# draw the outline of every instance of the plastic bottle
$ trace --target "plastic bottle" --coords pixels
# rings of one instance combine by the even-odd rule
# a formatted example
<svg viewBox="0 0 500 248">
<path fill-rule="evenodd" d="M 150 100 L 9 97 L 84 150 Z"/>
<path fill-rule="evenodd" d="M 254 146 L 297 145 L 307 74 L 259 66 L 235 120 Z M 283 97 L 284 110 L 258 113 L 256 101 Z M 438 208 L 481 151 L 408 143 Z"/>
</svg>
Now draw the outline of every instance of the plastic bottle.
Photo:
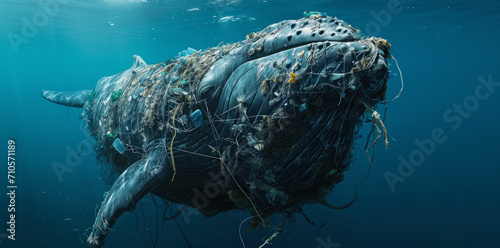
<svg viewBox="0 0 500 248">
<path fill-rule="evenodd" d="M 193 123 L 196 127 L 199 127 L 203 122 L 203 118 L 202 113 L 200 109 L 196 109 L 190 116 L 190 118 Z"/>
</svg>

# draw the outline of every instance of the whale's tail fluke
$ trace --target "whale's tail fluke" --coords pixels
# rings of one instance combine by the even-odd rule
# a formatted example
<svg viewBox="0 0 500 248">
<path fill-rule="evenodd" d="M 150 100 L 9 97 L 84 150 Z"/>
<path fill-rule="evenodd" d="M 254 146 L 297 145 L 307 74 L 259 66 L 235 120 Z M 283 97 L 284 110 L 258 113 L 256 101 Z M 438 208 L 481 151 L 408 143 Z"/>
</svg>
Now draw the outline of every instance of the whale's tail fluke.
<svg viewBox="0 0 500 248">
<path fill-rule="evenodd" d="M 43 90 L 41 93 L 42 97 L 48 100 L 49 101 L 62 105 L 72 107 L 82 108 L 84 105 L 89 99 L 90 93 L 91 95 L 91 90 L 74 91 L 62 92 Z"/>
</svg>

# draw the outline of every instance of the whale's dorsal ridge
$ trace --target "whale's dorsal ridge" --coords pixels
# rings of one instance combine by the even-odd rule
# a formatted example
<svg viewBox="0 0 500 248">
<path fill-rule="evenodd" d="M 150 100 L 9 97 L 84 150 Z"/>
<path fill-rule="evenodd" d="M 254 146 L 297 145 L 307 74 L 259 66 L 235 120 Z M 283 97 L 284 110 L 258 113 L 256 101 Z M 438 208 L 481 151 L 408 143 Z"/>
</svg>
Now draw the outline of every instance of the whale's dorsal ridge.
<svg viewBox="0 0 500 248">
<path fill-rule="evenodd" d="M 135 69 L 147 66 L 146 62 L 138 55 L 133 55 L 133 64 L 132 69 Z"/>
</svg>

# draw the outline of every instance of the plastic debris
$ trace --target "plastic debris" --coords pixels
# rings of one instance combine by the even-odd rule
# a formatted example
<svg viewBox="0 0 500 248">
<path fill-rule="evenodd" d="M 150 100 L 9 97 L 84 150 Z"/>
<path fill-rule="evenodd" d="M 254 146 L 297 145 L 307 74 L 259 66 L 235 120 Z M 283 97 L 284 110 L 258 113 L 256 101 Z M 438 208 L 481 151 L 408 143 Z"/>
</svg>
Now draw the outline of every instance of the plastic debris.
<svg viewBox="0 0 500 248">
<path fill-rule="evenodd" d="M 316 17 L 314 16 L 322 17 L 326 17 L 326 13 L 325 12 L 311 11 L 305 11 L 304 13 L 304 17 L 307 18 Z"/>
<path fill-rule="evenodd" d="M 190 116 L 191 121 L 192 121 L 195 126 L 198 127 L 203 123 L 203 117 L 200 109 L 195 110 Z"/>
<path fill-rule="evenodd" d="M 388 72 L 386 76 L 388 79 L 392 79 L 396 74 L 392 72 Z"/>
<path fill-rule="evenodd" d="M 135 99 L 137 99 L 144 90 L 143 87 L 140 87 L 135 90 L 134 91 L 132 94 L 132 98 Z"/>
<path fill-rule="evenodd" d="M 248 145 L 253 147 L 254 146 L 257 144 L 257 141 L 250 132 L 249 134 L 248 132 L 247 137 L 247 143 Z"/>
<path fill-rule="evenodd" d="M 90 103 L 92 103 L 94 99 L 95 95 L 95 91 L 92 91 L 89 96 L 88 101 Z"/>
<path fill-rule="evenodd" d="M 271 200 L 268 193 L 265 193 L 265 195 L 269 203 L 271 204 Z"/>
<path fill-rule="evenodd" d="M 274 174 L 272 170 L 267 170 L 264 175 L 264 179 L 269 183 L 275 183 L 276 181 L 275 175 Z"/>
<path fill-rule="evenodd" d="M 307 105 L 304 103 L 299 106 L 299 111 L 303 112 L 303 111 L 307 110 Z"/>
<path fill-rule="evenodd" d="M 171 88 L 170 91 L 174 94 L 179 94 L 177 95 L 183 94 L 185 94 L 183 95 L 187 94 L 183 89 L 179 88 Z"/>
<path fill-rule="evenodd" d="M 178 56 L 180 57 L 184 57 L 194 54 L 197 50 L 194 49 L 190 47 L 187 48 L 189 49 L 184 50 L 180 52 L 179 52 Z"/>
<path fill-rule="evenodd" d="M 326 175 L 326 176 L 330 176 L 336 173 L 338 171 L 335 169 L 333 169 L 329 171 Z"/>
<path fill-rule="evenodd" d="M 113 143 L 113 147 L 121 154 L 123 154 L 126 149 L 125 145 L 123 144 L 119 138 L 117 138 Z"/>
<path fill-rule="evenodd" d="M 111 98 L 112 101 L 115 101 L 119 99 L 122 93 L 122 89 L 120 89 L 116 90 L 116 91 L 112 93 Z"/>
<path fill-rule="evenodd" d="M 289 83 L 292 84 L 294 84 L 296 80 L 296 75 L 292 72 L 291 71 L 290 76 Z"/>
<path fill-rule="evenodd" d="M 344 77 L 344 74 L 334 73 L 333 73 L 331 77 L 331 80 L 334 81 L 340 79 Z"/>
<path fill-rule="evenodd" d="M 112 138 L 116 137 L 116 133 L 113 129 L 113 131 L 110 131 L 106 134 L 108 134 L 108 137 Z"/>
</svg>

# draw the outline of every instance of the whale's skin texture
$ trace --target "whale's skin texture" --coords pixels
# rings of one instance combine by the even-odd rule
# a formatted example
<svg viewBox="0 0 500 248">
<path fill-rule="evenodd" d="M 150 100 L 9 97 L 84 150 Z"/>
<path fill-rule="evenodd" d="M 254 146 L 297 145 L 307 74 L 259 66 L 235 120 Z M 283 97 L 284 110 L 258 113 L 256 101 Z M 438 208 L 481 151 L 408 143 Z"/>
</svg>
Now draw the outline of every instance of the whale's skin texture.
<svg viewBox="0 0 500 248">
<path fill-rule="evenodd" d="M 266 225 L 270 215 L 281 213 L 289 217 L 305 204 L 326 203 L 325 197 L 343 178 L 344 173 L 352 162 L 354 137 L 361 125 L 366 111 L 385 99 L 390 44 L 379 38 L 361 38 L 357 31 L 345 22 L 333 17 L 312 16 L 298 20 L 289 20 L 271 25 L 259 32 L 250 34 L 245 41 L 207 49 L 149 66 L 135 54 L 133 66 L 124 72 L 100 79 L 92 91 L 65 92 L 44 91 L 41 95 L 51 101 L 73 107 L 83 107 L 83 117 L 88 124 L 88 130 L 96 141 L 96 151 L 103 163 L 119 174 L 101 206 L 88 241 L 94 247 L 101 247 L 110 229 L 123 212 L 133 210 L 137 202 L 146 194 L 152 193 L 168 201 L 195 208 L 207 216 L 234 209 L 248 210 L 255 218 L 257 224 Z M 118 138 L 127 148 L 122 155 L 112 145 Z"/>
</svg>

